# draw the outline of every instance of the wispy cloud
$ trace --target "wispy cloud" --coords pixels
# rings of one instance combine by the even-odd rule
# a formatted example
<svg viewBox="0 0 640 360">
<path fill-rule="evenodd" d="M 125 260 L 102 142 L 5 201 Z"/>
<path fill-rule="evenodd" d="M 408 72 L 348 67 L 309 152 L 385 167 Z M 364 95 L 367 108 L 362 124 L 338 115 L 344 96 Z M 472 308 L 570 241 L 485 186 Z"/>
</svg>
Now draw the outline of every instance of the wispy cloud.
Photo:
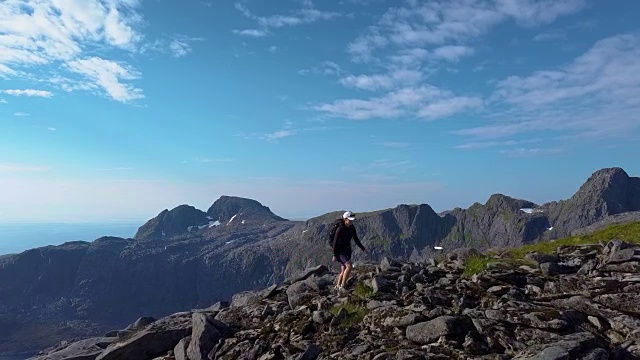
<svg viewBox="0 0 640 360">
<path fill-rule="evenodd" d="M 394 88 L 400 85 L 406 86 L 420 82 L 423 76 L 422 72 L 415 70 L 396 70 L 387 74 L 367 75 L 350 75 L 340 79 L 340 83 L 345 86 L 369 91 L 386 90 Z"/>
<path fill-rule="evenodd" d="M 510 157 L 528 157 L 545 156 L 558 155 L 564 152 L 562 149 L 558 148 L 517 148 L 515 149 L 504 149 L 500 151 L 500 153 Z"/>
<path fill-rule="evenodd" d="M 277 51 L 278 47 L 276 46 L 270 46 L 268 49 L 269 52 L 273 52 L 272 53 Z"/>
<path fill-rule="evenodd" d="M 0 173 L 11 173 L 34 172 L 45 172 L 50 170 L 51 168 L 47 166 L 40 166 L 27 164 L 9 163 L 0 163 Z"/>
<path fill-rule="evenodd" d="M 87 79 L 104 90 L 105 93 L 114 100 L 122 102 L 129 102 L 138 99 L 144 98 L 142 90 L 131 85 L 121 82 L 124 80 L 132 80 L 137 79 L 141 76 L 137 71 L 126 64 L 95 57 L 79 60 L 75 60 L 67 62 L 67 68 L 72 72 L 83 75 Z"/>
<path fill-rule="evenodd" d="M 140 23 L 141 17 L 136 11 L 140 1 L 134 0 L 111 0 L 106 2 L 97 0 L 73 1 L 59 1 L 45 0 L 36 2 L 8 1 L 0 3 L 0 33 L 4 34 L 0 39 L 0 64 L 16 72 L 17 69 L 28 71 L 34 66 L 63 63 L 69 69 L 77 68 L 79 63 L 92 60 L 83 57 L 84 49 L 93 45 L 97 45 L 129 51 L 134 51 L 142 37 L 133 27 Z M 115 92 L 118 96 L 116 100 L 130 99 L 140 97 Z M 96 76 L 91 78 L 98 86 L 104 86 L 105 81 Z M 123 90 L 128 88 L 123 85 L 119 85 Z"/>
<path fill-rule="evenodd" d="M 640 128 L 640 64 L 637 60 L 640 56 L 640 34 L 635 33 L 615 36 L 598 41 L 589 50 L 565 67 L 536 72 L 528 76 L 512 76 L 500 81 L 490 99 L 492 106 L 499 106 L 508 108 L 502 113 L 496 112 L 492 124 L 458 130 L 455 134 L 481 139 L 496 139 L 515 136 L 524 133 L 554 133 L 559 141 L 625 136 Z"/>
<path fill-rule="evenodd" d="M 342 128 L 338 126 L 327 127 L 329 126 L 303 126 L 287 120 L 280 129 L 264 133 L 239 133 L 233 136 L 244 138 L 246 140 L 257 139 L 275 143 L 282 139 L 288 138 L 306 133 L 331 130 Z"/>
<path fill-rule="evenodd" d="M 280 130 L 270 133 L 266 134 L 265 137 L 268 140 L 272 141 L 288 137 L 290 137 L 297 134 L 297 131 L 292 129 L 282 129 L 284 130 Z"/>
<path fill-rule="evenodd" d="M 58 130 L 54 127 L 47 127 L 47 130 L 51 131 L 55 131 Z"/>
<path fill-rule="evenodd" d="M 461 150 L 470 150 L 486 148 L 497 147 L 513 146 L 525 144 L 537 143 L 543 140 L 539 138 L 533 138 L 535 139 L 518 140 L 496 141 L 487 141 L 469 142 L 454 146 L 453 148 Z"/>
<path fill-rule="evenodd" d="M 30 114 L 23 112 L 16 112 L 15 111 L 14 116 L 19 117 L 23 117 L 30 116 Z"/>
<path fill-rule="evenodd" d="M 418 87 L 408 87 L 392 91 L 382 96 L 374 97 L 366 100 L 358 99 L 347 99 L 337 100 L 332 103 L 314 105 L 312 108 L 333 117 L 340 117 L 355 120 L 380 119 L 389 119 L 404 116 L 416 117 L 429 120 L 441 118 L 453 115 L 458 112 L 478 107 L 483 103 L 479 98 L 469 97 L 459 97 L 448 91 L 429 85 L 425 85 Z"/>
<path fill-rule="evenodd" d="M 6 104 L 7 102 L 5 99 L 1 98 L 0 99 L 0 103 Z"/>
<path fill-rule="evenodd" d="M 7 89 L 9 90 L 4 90 L 0 91 L 1 92 L 8 95 L 16 96 L 39 97 L 49 98 L 53 96 L 53 93 L 49 91 L 44 90 L 26 89 Z"/>
<path fill-rule="evenodd" d="M 275 29 L 313 23 L 322 20 L 329 20 L 341 16 L 341 13 L 317 10 L 311 0 L 303 0 L 301 9 L 296 10 L 287 15 L 258 16 L 254 14 L 248 9 L 246 5 L 241 2 L 235 3 L 235 8 L 244 16 L 249 19 L 253 20 L 256 24 L 256 28 L 240 29 L 235 29 L 231 31 L 238 35 L 254 37 L 263 37 L 271 34 L 271 29 Z"/>
<path fill-rule="evenodd" d="M 270 33 L 266 30 L 262 29 L 245 29 L 239 30 L 235 29 L 231 31 L 235 34 L 243 36 L 254 37 L 258 38 L 267 36 Z"/>
<path fill-rule="evenodd" d="M 327 103 L 313 105 L 312 109 L 331 117 L 338 117 L 356 120 L 375 119 L 392 119 L 404 117 L 432 120 L 450 117 L 457 114 L 479 110 L 485 107 L 485 101 L 476 94 L 460 94 L 426 83 L 433 73 L 442 70 L 451 71 L 450 65 L 475 54 L 474 48 L 468 43 L 473 39 L 485 34 L 493 27 L 508 20 L 513 20 L 522 26 L 530 27 L 553 22 L 557 17 L 577 12 L 585 6 L 583 0 L 537 1 L 528 0 L 519 2 L 512 0 L 489 1 L 485 0 L 451 0 L 426 2 L 408 1 L 403 6 L 390 8 L 371 26 L 346 47 L 354 62 L 371 62 L 377 70 L 382 68 L 387 70 L 371 74 L 340 74 L 339 83 L 348 88 L 377 92 L 385 92 L 369 98 L 346 98 Z"/>
<path fill-rule="evenodd" d="M 193 37 L 182 35 L 175 35 L 169 42 L 168 48 L 171 52 L 173 56 L 177 58 L 185 56 L 191 52 L 192 52 L 192 43 L 203 41 L 204 39 L 200 37 Z"/>
<path fill-rule="evenodd" d="M 388 47 L 394 48 L 396 54 L 391 56 L 392 60 L 404 63 L 410 63 L 428 59 L 430 54 L 434 54 L 444 60 L 456 61 L 462 56 L 469 55 L 473 51 L 463 43 L 484 34 L 493 27 L 510 19 L 515 20 L 518 24 L 529 27 L 553 22 L 556 18 L 577 12 L 584 7 L 584 0 L 552 0 L 534 1 L 500 0 L 496 1 L 478 0 L 472 1 L 460 0 L 424 2 L 409 1 L 406 6 L 391 8 L 372 26 L 363 34 L 349 44 L 347 49 L 355 62 L 368 62 L 377 58 L 376 51 Z M 427 48 L 437 46 L 435 51 Z"/>
<path fill-rule="evenodd" d="M 303 75 L 311 74 L 315 74 L 331 76 L 339 76 L 344 73 L 341 67 L 336 63 L 332 61 L 325 61 L 316 66 L 309 69 L 303 69 L 298 71 L 298 74 Z"/>
<path fill-rule="evenodd" d="M 163 51 L 177 57 L 184 56 L 191 51 L 191 44 L 199 39 L 178 34 L 169 36 L 166 40 L 150 41 L 136 29 L 145 23 L 140 11 L 141 0 L 93 0 L 73 1 L 42 0 L 38 1 L 0 1 L 0 46 L 0 77 L 16 77 L 36 82 L 47 82 L 68 92 L 102 90 L 115 101 L 129 102 L 143 97 L 142 90 L 122 81 L 140 79 L 139 72 L 126 62 L 94 55 L 98 48 L 103 55 L 109 50 L 117 50 L 111 53 L 139 54 L 151 49 Z M 76 79 L 77 74 L 84 75 L 84 79 Z"/>
</svg>

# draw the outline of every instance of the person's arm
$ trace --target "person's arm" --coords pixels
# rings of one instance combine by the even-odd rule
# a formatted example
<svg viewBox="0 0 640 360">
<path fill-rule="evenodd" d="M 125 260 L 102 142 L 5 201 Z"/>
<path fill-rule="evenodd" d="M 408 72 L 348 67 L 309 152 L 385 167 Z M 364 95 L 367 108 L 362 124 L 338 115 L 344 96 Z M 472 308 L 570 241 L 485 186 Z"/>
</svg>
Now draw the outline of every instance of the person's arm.
<svg viewBox="0 0 640 360">
<path fill-rule="evenodd" d="M 366 249 L 362 244 L 359 239 L 357 235 L 357 232 L 355 226 L 352 226 L 352 235 L 354 240 L 356 244 L 362 251 L 366 251 Z"/>
</svg>

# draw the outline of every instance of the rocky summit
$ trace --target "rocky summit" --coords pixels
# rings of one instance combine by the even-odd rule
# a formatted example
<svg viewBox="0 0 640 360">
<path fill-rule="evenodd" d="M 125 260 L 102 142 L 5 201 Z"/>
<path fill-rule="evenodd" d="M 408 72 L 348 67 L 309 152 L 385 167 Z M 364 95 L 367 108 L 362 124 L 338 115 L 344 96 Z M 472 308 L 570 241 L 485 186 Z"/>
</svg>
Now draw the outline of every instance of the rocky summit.
<svg viewBox="0 0 640 360">
<path fill-rule="evenodd" d="M 310 360 L 319 359 L 526 359 L 530 360 L 607 359 L 640 359 L 640 246 L 615 239 L 610 241 L 590 244 L 546 244 L 555 247 L 554 251 L 536 251 L 524 249 L 483 253 L 471 248 L 461 248 L 425 262 L 403 262 L 387 258 L 378 263 L 358 263 L 345 289 L 334 289 L 335 274 L 323 265 L 312 268 L 262 290 L 237 293 L 227 302 L 220 302 L 206 308 L 189 310 L 158 319 L 144 317 L 125 329 L 111 331 L 100 337 L 62 343 L 35 356 L 33 360 L 147 359 L 166 360 L 236 359 L 253 360 L 282 359 Z"/>
<path fill-rule="evenodd" d="M 319 265 L 332 266 L 327 237 L 329 225 L 342 214 L 342 209 L 302 221 L 290 221 L 275 214 L 266 206 L 255 200 L 232 196 L 221 196 L 205 212 L 187 204 L 164 210 L 141 226 L 134 238 L 102 237 L 90 242 L 74 242 L 31 249 L 18 254 L 0 256 L 0 354 L 38 351 L 65 339 L 103 334 L 110 329 L 124 327 L 143 313 L 155 318 L 162 318 L 182 309 L 206 307 L 213 303 L 230 299 L 234 294 L 273 286 L 307 268 Z M 387 257 L 418 264 L 438 255 L 437 247 L 448 251 L 466 247 L 487 251 L 517 247 L 584 233 L 614 224 L 640 220 L 640 178 L 630 176 L 621 168 L 606 168 L 595 171 L 570 198 L 541 205 L 495 193 L 484 204 L 476 203 L 466 209 L 459 208 L 438 213 L 427 204 L 401 204 L 392 208 L 357 214 L 354 224 L 363 243 L 369 249 L 366 254 L 354 249 L 353 260 L 359 263 L 378 262 Z"/>
</svg>

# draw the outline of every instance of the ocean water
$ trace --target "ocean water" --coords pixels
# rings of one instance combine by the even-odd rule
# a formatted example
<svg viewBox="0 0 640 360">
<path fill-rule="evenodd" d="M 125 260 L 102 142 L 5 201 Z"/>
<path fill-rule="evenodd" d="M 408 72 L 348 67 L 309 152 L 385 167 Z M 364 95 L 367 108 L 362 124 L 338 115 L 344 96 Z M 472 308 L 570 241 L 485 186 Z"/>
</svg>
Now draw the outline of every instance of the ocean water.
<svg viewBox="0 0 640 360">
<path fill-rule="evenodd" d="M 29 224 L 25 223 L 13 224 L 0 224 L 0 255 L 4 254 L 17 253 L 33 248 L 51 245 L 58 245 L 68 241 L 92 241 L 103 236 L 113 236 L 127 238 L 134 236 L 138 228 L 143 222 L 136 222 L 100 223 L 37 223 Z"/>
</svg>

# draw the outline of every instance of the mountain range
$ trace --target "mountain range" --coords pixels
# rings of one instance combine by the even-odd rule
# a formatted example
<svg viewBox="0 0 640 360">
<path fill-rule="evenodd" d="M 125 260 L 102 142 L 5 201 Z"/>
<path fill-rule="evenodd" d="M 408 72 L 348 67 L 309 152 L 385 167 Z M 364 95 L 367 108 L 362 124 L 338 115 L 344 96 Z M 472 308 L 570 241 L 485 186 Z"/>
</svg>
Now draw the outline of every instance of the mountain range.
<svg viewBox="0 0 640 360">
<path fill-rule="evenodd" d="M 291 221 L 278 216 L 256 200 L 223 195 L 205 212 L 188 205 L 164 210 L 141 226 L 133 238 L 102 237 L 91 242 L 73 242 L 27 250 L 19 254 L 0 256 L 0 353 L 38 350 L 65 339 L 99 334 L 130 323 L 142 314 L 158 318 L 186 308 L 206 307 L 215 302 L 228 300 L 236 293 L 264 288 L 312 266 L 325 265 L 335 270 L 327 240 L 328 225 L 343 212 L 336 211 L 303 221 Z M 389 209 L 356 214 L 355 226 L 369 253 L 354 252 L 354 261 L 378 261 L 385 256 L 413 261 L 433 257 L 437 252 L 435 245 L 447 251 L 462 247 L 473 247 L 481 250 L 509 247 L 568 236 L 586 227 L 592 227 L 624 215 L 636 219 L 640 210 L 640 177 L 630 177 L 622 168 L 607 168 L 595 171 L 569 199 L 540 204 L 499 194 L 492 195 L 484 204 L 476 203 L 466 209 L 458 208 L 437 214 L 428 204 L 409 205 L 405 203 Z"/>
</svg>

